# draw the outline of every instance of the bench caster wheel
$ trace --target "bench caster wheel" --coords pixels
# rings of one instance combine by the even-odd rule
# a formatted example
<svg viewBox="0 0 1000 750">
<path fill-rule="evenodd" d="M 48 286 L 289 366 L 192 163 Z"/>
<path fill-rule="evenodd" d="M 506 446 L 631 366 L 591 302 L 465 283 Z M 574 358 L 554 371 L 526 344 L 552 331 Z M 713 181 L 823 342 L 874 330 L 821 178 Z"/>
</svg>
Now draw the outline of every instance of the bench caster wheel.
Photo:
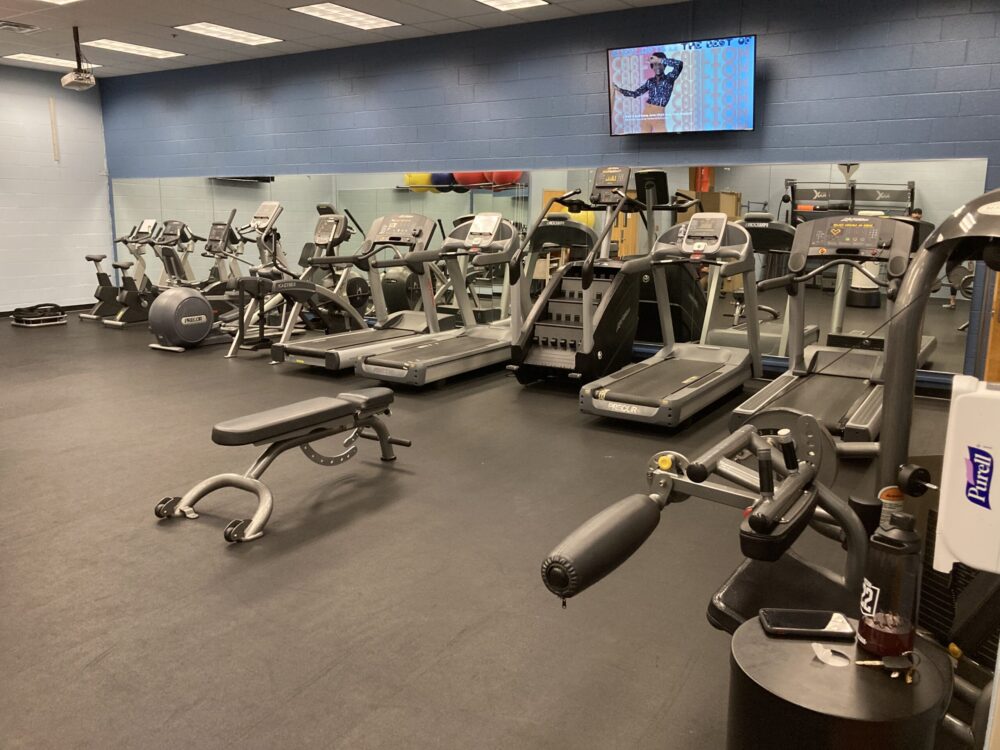
<svg viewBox="0 0 1000 750">
<path fill-rule="evenodd" d="M 181 499 L 181 497 L 165 497 L 154 507 L 154 514 L 159 518 L 168 518 L 173 516 L 175 510 Z"/>
<path fill-rule="evenodd" d="M 227 542 L 239 542 L 244 541 L 245 532 L 250 523 L 250 519 L 238 519 L 231 522 L 224 531 L 224 537 Z"/>
</svg>

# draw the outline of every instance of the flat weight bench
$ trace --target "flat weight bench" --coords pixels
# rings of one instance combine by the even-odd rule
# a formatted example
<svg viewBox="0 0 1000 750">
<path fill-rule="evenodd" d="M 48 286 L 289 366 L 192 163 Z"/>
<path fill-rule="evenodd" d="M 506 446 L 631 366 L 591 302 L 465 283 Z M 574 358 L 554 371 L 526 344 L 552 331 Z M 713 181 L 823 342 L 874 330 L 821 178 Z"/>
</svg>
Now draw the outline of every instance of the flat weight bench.
<svg viewBox="0 0 1000 750">
<path fill-rule="evenodd" d="M 356 455 L 358 438 L 380 442 L 382 461 L 395 461 L 392 445 L 410 447 L 411 441 L 392 437 L 379 415 L 388 414 L 395 393 L 387 388 L 368 388 L 331 397 L 317 397 L 219 423 L 213 427 L 212 438 L 216 444 L 228 446 L 267 445 L 265 449 L 244 474 L 224 473 L 209 478 L 196 485 L 182 497 L 166 497 L 157 504 L 154 511 L 156 516 L 163 519 L 177 517 L 198 518 L 194 506 L 207 495 L 221 488 L 238 488 L 257 496 L 259 506 L 251 519 L 235 519 L 225 529 L 224 536 L 227 542 L 244 542 L 259 538 L 272 512 L 274 496 L 260 478 L 276 457 L 290 448 L 299 447 L 311 461 L 324 466 L 340 465 Z M 343 444 L 347 450 L 333 456 L 322 455 L 310 445 L 315 441 L 350 431 Z"/>
</svg>

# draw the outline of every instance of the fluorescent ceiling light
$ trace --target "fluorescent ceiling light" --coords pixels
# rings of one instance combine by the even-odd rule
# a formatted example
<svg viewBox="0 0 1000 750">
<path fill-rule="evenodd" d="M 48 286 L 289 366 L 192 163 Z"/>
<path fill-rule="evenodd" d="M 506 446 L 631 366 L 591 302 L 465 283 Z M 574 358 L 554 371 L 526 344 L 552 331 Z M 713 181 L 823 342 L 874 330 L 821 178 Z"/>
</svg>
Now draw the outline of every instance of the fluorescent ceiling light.
<svg viewBox="0 0 1000 750">
<path fill-rule="evenodd" d="M 4 56 L 4 59 L 35 63 L 74 69 L 78 66 L 74 60 L 63 59 L 23 53 L 8 55 Z M 102 66 L 85 63 L 85 69 L 98 68 Z"/>
<path fill-rule="evenodd" d="M 184 54 L 129 43 L 106 39 L 100 39 L 81 43 L 82 45 L 131 54 L 160 59 L 184 56 Z"/>
<path fill-rule="evenodd" d="M 331 3 L 321 3 L 312 5 L 290 8 L 290 10 L 320 18 L 329 21 L 364 30 L 370 30 L 402 25 L 397 22 L 375 16 L 359 11 Z"/>
<path fill-rule="evenodd" d="M 55 5 L 66 5 L 74 2 L 78 2 L 80 0 L 42 0 L 40 1 Z"/>
<path fill-rule="evenodd" d="M 547 0 L 479 0 L 477 1 L 501 11 L 509 11 L 544 5 L 548 4 Z"/>
<path fill-rule="evenodd" d="M 207 22 L 191 24 L 173 27 L 177 29 L 242 44 L 254 46 L 280 42 L 284 40 L 261 35 Z"/>
</svg>

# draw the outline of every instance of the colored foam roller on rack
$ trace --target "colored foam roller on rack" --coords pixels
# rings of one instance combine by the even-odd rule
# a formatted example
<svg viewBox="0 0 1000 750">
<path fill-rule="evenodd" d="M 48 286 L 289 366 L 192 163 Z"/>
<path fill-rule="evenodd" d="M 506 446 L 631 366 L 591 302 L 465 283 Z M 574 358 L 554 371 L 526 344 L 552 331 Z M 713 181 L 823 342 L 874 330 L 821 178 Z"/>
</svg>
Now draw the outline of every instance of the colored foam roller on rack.
<svg viewBox="0 0 1000 750">
<path fill-rule="evenodd" d="M 404 174 L 404 184 L 414 192 L 429 192 L 435 190 L 431 182 L 432 173 L 424 173 L 413 172 Z"/>
<path fill-rule="evenodd" d="M 440 172 L 436 172 L 431 174 L 431 182 L 439 192 L 450 192 L 453 188 L 453 175 L 450 173 Z"/>
</svg>

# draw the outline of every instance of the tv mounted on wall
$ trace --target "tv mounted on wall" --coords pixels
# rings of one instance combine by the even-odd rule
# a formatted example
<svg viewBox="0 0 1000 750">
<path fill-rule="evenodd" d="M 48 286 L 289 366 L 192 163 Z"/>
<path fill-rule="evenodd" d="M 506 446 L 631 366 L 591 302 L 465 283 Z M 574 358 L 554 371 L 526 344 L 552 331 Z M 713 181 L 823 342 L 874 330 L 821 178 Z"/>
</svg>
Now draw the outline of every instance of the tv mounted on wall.
<svg viewBox="0 0 1000 750">
<path fill-rule="evenodd" d="M 754 129 L 754 87 L 757 38 L 753 35 L 608 50 L 610 121 L 612 135 L 747 130 Z"/>
</svg>

